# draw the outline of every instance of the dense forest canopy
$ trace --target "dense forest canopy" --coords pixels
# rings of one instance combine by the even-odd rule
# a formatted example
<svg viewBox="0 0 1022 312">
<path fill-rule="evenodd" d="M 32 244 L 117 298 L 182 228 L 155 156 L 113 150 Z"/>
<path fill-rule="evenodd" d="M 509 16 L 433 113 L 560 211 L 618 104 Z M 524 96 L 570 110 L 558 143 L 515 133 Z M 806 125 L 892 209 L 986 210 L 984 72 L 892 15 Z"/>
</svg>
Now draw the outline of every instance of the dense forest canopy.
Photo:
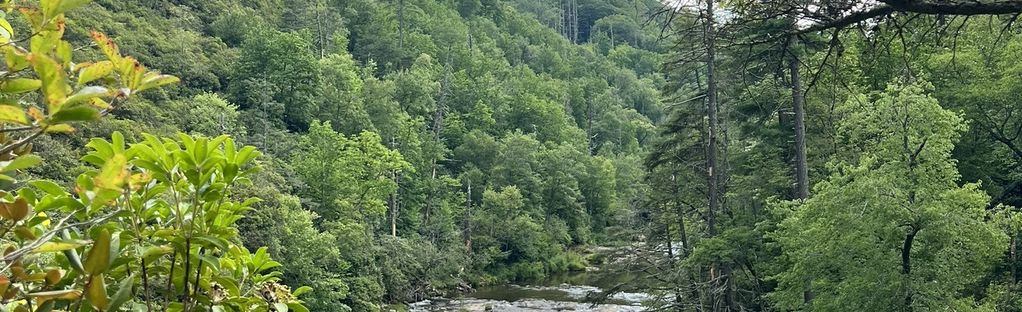
<svg viewBox="0 0 1022 312">
<path fill-rule="evenodd" d="M 195 201 L 179 201 L 181 193 L 150 194 L 148 189 L 166 190 L 160 185 L 138 185 L 129 196 L 107 203 L 103 211 L 116 212 L 143 204 L 167 207 L 144 215 L 155 219 L 91 220 L 98 225 L 73 227 L 70 235 L 101 235 L 90 229 L 101 225 L 132 248 L 166 248 L 166 253 L 113 253 L 118 270 L 77 284 L 42 286 L 41 290 L 83 291 L 92 308 L 105 309 L 96 285 L 127 281 L 119 287 L 135 308 L 189 310 L 206 308 L 248 310 L 241 298 L 229 302 L 214 295 L 229 283 L 228 292 L 287 304 L 291 309 L 375 311 L 390 303 L 409 302 L 478 285 L 534 278 L 587 267 L 579 248 L 637 237 L 630 218 L 647 193 L 640 160 L 664 115 L 658 89 L 666 82 L 658 69 L 664 57 L 656 32 L 642 26 L 660 4 L 654 1 L 571 1 L 569 18 L 563 5 L 548 1 L 410 0 L 380 1 L 272 1 L 14 1 L 8 19 L 21 32 L 32 10 L 73 4 L 60 31 L 76 56 L 100 60 L 105 50 L 90 49 L 93 31 L 112 38 L 119 52 L 179 79 L 181 83 L 121 100 L 71 133 L 32 137 L 32 152 L 46 161 L 21 172 L 18 181 L 48 180 L 63 189 L 83 182 L 75 176 L 109 166 L 110 157 L 93 137 L 114 139 L 113 146 L 124 145 L 127 170 L 165 178 L 168 187 L 190 180 L 197 184 L 180 192 L 230 187 L 223 200 L 197 193 Z M 194 177 L 170 161 L 196 162 L 197 153 L 215 152 L 214 159 L 233 157 L 234 142 L 246 143 L 245 164 L 221 170 L 246 170 L 239 183 L 200 182 L 223 174 L 211 171 Z M 260 252 L 254 270 L 274 270 L 266 282 L 230 281 L 223 255 L 244 249 Z M 133 150 L 148 150 L 175 141 L 193 156 L 155 161 Z M 230 199 L 241 204 L 231 217 L 213 217 L 214 205 Z M 199 217 L 212 218 L 203 230 L 222 234 L 215 240 L 192 232 Z M 267 299 L 264 285 L 289 285 L 296 291 Z M 33 183 L 14 182 L 7 187 L 39 191 Z M 90 245 L 69 245 L 78 254 L 97 248 Z M 64 309 L 90 309 L 90 305 L 73 302 Z M 20 289 L 29 298 L 36 289 L 23 284 Z M 33 107 L 32 98 L 21 98 L 18 105 Z M 268 255 L 277 261 L 260 266 Z M 54 266 L 40 259 L 36 266 Z M 115 71 L 116 78 L 133 75 Z"/>
<path fill-rule="evenodd" d="M 0 306 L 7 311 L 390 311 L 423 299 L 454 296 L 482 286 L 535 281 L 568 272 L 601 270 L 626 273 L 631 279 L 583 299 L 599 304 L 613 299 L 614 292 L 642 291 L 649 311 L 1022 311 L 1018 248 L 1022 218 L 1022 115 L 1018 17 L 1022 8 L 1016 1 L 786 1 L 526 0 L 92 0 L 15 0 L 0 2 L 0 47 L 4 58 L 0 89 L 0 243 L 5 250 L 0 273 Z"/>
<path fill-rule="evenodd" d="M 677 287 L 662 294 L 660 307 L 699 311 L 782 310 L 859 311 L 1017 311 L 1020 306 L 1018 280 L 1019 188 L 1018 103 L 1003 96 L 1019 78 L 1012 73 L 1018 31 L 1014 25 L 1020 11 L 1016 1 L 720 1 L 681 2 L 660 12 L 673 22 L 664 26 L 676 43 L 665 63 L 666 103 L 671 103 L 657 143 L 647 158 L 655 224 L 650 240 L 683 246 L 655 265 L 639 265 L 643 270 L 673 274 L 666 282 Z M 652 246 L 649 258 L 663 252 Z"/>
</svg>

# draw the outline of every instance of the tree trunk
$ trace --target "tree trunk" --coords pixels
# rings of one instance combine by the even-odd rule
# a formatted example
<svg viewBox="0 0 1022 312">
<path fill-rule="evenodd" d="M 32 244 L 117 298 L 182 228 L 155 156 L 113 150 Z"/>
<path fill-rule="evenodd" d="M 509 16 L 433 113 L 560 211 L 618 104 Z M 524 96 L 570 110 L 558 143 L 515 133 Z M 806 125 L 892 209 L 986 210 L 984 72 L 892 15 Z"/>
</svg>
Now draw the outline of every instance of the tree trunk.
<svg viewBox="0 0 1022 312">
<path fill-rule="evenodd" d="M 404 30 L 405 26 L 404 19 L 404 0 L 399 0 L 398 16 L 399 28 L 399 50 L 403 50 L 404 36 Z"/>
<path fill-rule="evenodd" d="M 397 187 L 395 191 L 391 194 L 389 202 L 389 213 L 390 231 L 392 236 L 396 237 L 396 224 L 397 216 L 399 209 L 400 176 L 396 170 L 391 172 L 391 178 Z M 396 139 L 392 136 L 390 141 L 390 149 L 396 150 L 397 146 Z"/>
<path fill-rule="evenodd" d="M 718 149 L 717 84 L 715 72 L 715 45 L 714 40 L 715 32 L 713 24 L 713 0 L 707 0 L 704 27 L 705 35 L 704 42 L 707 53 L 706 60 L 707 79 L 706 104 L 708 119 L 708 132 L 706 150 L 707 182 L 707 194 L 709 210 L 707 216 L 707 231 L 711 237 L 716 235 L 715 215 L 719 208 L 719 183 L 716 170 L 718 165 L 717 157 Z"/>
<path fill-rule="evenodd" d="M 913 311 L 913 291 L 911 283 L 911 251 L 915 237 L 920 229 L 916 226 L 914 224 L 906 236 L 901 254 L 902 260 L 902 271 L 905 281 L 905 288 L 904 311 Z"/>
<path fill-rule="evenodd" d="M 798 61 L 793 55 L 789 61 L 789 66 L 791 78 L 792 106 L 795 116 L 795 148 L 796 154 L 795 169 L 797 186 L 796 190 L 797 198 L 804 202 L 809 196 L 809 186 L 807 158 L 805 115 L 805 107 L 800 78 L 800 70 Z"/>
<path fill-rule="evenodd" d="M 610 48 L 611 50 L 615 48 L 614 28 L 612 25 L 610 28 Z"/>
<path fill-rule="evenodd" d="M 578 44 L 578 21 L 577 0 L 568 0 L 564 2 L 563 15 L 562 23 L 564 27 L 564 36 L 574 44 Z"/>
<path fill-rule="evenodd" d="M 1019 282 L 1018 265 L 1017 266 L 1018 260 L 1017 248 L 1018 242 L 1018 235 L 1013 233 L 1010 243 L 1010 253 L 1011 265 L 1010 265 L 1013 282 L 1017 284 Z"/>
<path fill-rule="evenodd" d="M 442 145 L 441 134 L 443 129 L 445 116 L 447 108 L 446 103 L 449 91 L 449 75 L 451 70 L 450 57 L 450 52 L 448 49 L 448 57 L 441 83 L 439 97 L 437 101 L 437 107 L 434 115 L 432 129 L 434 144 Z M 431 211 L 435 206 L 437 187 L 436 183 L 438 172 L 438 160 L 435 154 L 431 160 L 431 172 L 429 201 L 424 210 L 423 226 L 426 226 L 429 222 Z"/>
<path fill-rule="evenodd" d="M 586 108 L 587 122 L 586 131 L 588 147 L 588 151 L 590 155 L 595 155 L 594 137 L 593 130 L 593 124 L 594 112 L 593 114 L 591 99 L 590 100 L 587 93 L 586 100 Z"/>
<path fill-rule="evenodd" d="M 683 204 L 682 204 L 680 200 L 675 202 L 675 212 L 677 216 L 679 224 L 679 237 L 681 245 L 680 251 L 682 260 L 688 256 L 691 252 L 690 245 L 688 238 Z M 689 285 L 689 295 L 693 297 L 689 300 L 699 300 L 700 296 L 697 285 L 698 283 L 696 271 L 697 270 L 693 269 L 688 273 Z M 678 191 L 680 187 L 678 183 L 676 175 L 672 175 L 671 179 L 673 184 L 672 191 L 675 198 L 679 197 Z M 679 291 L 679 294 L 676 299 L 679 306 L 682 298 Z M 696 311 L 702 311 L 701 306 L 697 304 L 696 307 Z"/>
<path fill-rule="evenodd" d="M 578 43 L 579 28 L 578 25 L 578 7 L 577 0 L 571 0 L 572 6 L 572 23 L 573 33 L 572 42 L 576 44 Z"/>
<path fill-rule="evenodd" d="M 671 232 L 671 222 L 665 222 L 665 234 L 667 246 L 668 258 L 672 269 L 677 269 L 676 266 L 680 259 L 677 259 L 674 253 L 673 236 Z M 682 285 L 679 281 L 675 286 L 674 294 L 675 300 L 675 311 L 683 311 L 680 303 L 683 302 L 683 297 L 682 295 L 683 291 L 680 285 Z M 662 207 L 666 216 L 666 211 L 667 207 Z"/>
<path fill-rule="evenodd" d="M 325 33 L 325 28 L 323 24 L 323 19 L 321 15 L 321 3 L 317 2 L 315 9 L 316 11 L 317 34 L 320 56 L 320 58 L 324 58 L 326 53 L 325 52 L 326 48 Z"/>
<path fill-rule="evenodd" d="M 469 254 L 473 253 L 472 252 L 472 241 L 471 237 L 472 233 L 472 225 L 471 221 L 472 215 L 472 189 L 471 182 L 470 178 L 467 182 L 466 207 L 465 218 L 464 216 L 465 228 L 465 233 L 466 247 Z"/>
<path fill-rule="evenodd" d="M 789 61 L 790 81 L 792 97 L 792 107 L 794 115 L 795 149 L 795 166 L 796 188 L 796 195 L 800 202 L 804 202 L 808 199 L 809 193 L 809 186 L 807 156 L 805 116 L 805 102 L 802 90 L 799 61 L 792 50 Z M 803 295 L 804 301 L 807 305 L 812 302 L 814 295 L 811 288 L 811 281 L 807 280 Z M 792 37 L 792 42 L 797 38 Z"/>
<path fill-rule="evenodd" d="M 390 228 L 392 236 L 396 237 L 396 222 L 398 210 L 398 191 L 396 191 L 391 195 L 390 202 Z M 398 176 L 396 171 L 392 173 L 392 180 L 396 183 L 398 183 Z"/>
<path fill-rule="evenodd" d="M 718 135 L 719 127 L 718 114 L 719 108 L 717 94 L 717 84 L 715 63 L 716 59 L 716 48 L 715 44 L 716 34 L 714 12 L 714 0 L 706 0 L 706 10 L 704 14 L 704 41 L 706 53 L 707 86 L 706 97 L 708 120 L 707 165 L 707 190 L 708 202 L 707 225 L 708 237 L 717 237 L 716 216 L 721 209 L 721 176 L 723 172 L 718 157 L 720 145 Z M 714 279 L 716 286 L 724 288 L 723 300 L 724 304 L 723 311 L 734 311 L 734 293 L 730 266 L 725 263 L 718 263 L 720 270 L 720 277 Z M 711 272 L 715 271 L 711 266 Z"/>
</svg>

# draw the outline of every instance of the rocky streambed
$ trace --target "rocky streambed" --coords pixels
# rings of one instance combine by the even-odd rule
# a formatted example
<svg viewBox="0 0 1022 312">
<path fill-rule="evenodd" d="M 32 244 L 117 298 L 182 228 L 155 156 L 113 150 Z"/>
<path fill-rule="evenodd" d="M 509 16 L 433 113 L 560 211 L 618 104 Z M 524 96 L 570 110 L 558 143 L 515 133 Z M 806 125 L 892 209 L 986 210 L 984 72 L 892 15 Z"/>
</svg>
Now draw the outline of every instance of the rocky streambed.
<svg viewBox="0 0 1022 312">
<path fill-rule="evenodd" d="M 442 298 L 422 301 L 410 304 L 410 311 L 415 312 L 440 311 L 501 311 L 514 312 L 581 311 L 605 312 L 616 311 L 627 312 L 644 310 L 643 304 L 653 299 L 650 295 L 640 292 L 618 291 L 609 294 L 605 293 L 608 289 L 616 289 L 620 286 L 634 283 L 636 276 L 624 273 L 610 273 L 604 270 L 590 270 L 586 272 L 574 272 L 551 276 L 543 280 L 514 284 L 510 284 L 482 287 L 457 298 Z"/>
<path fill-rule="evenodd" d="M 456 299 L 438 299 L 421 301 L 410 305 L 410 311 L 415 312 L 438 311 L 497 311 L 518 312 L 575 311 L 609 312 L 614 311 L 628 312 L 633 311 L 644 311 L 642 303 L 650 298 L 647 294 L 641 293 L 618 292 L 611 295 L 599 304 L 588 302 L 587 298 L 592 298 L 601 294 L 604 290 L 594 286 L 562 284 L 555 286 L 527 286 L 511 284 L 484 288 Z"/>
</svg>

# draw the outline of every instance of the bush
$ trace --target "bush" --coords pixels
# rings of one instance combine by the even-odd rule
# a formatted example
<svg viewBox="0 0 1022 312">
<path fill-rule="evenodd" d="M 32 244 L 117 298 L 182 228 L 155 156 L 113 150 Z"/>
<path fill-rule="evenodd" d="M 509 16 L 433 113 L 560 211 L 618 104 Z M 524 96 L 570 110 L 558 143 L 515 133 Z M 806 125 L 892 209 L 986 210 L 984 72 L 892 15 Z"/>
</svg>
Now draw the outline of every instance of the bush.
<svg viewBox="0 0 1022 312">
<path fill-rule="evenodd" d="M 453 289 L 464 281 L 459 276 L 462 268 L 461 263 L 465 262 L 466 250 L 440 250 L 431 242 L 418 238 L 407 239 L 389 236 L 382 236 L 377 247 L 376 262 L 380 269 L 382 283 L 386 290 L 385 299 L 389 302 L 409 302 L 440 295 L 442 290 Z"/>
<path fill-rule="evenodd" d="M 512 265 L 511 266 L 507 276 L 510 280 L 522 281 L 539 280 L 546 276 L 545 268 L 542 262 L 520 262 Z"/>
<path fill-rule="evenodd" d="M 584 257 L 575 251 L 569 251 L 567 252 L 561 253 L 552 258 L 548 262 L 548 273 L 558 273 L 571 272 L 584 271 L 588 265 Z"/>
</svg>

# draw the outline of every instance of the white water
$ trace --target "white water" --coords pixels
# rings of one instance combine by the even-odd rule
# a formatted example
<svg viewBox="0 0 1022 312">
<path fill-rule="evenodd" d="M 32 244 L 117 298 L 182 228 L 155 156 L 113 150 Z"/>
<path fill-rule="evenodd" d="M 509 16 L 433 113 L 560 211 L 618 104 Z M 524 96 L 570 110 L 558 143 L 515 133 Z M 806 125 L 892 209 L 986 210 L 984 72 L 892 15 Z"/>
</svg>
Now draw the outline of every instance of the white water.
<svg viewBox="0 0 1022 312">
<path fill-rule="evenodd" d="M 585 286 L 562 284 L 558 286 L 525 286 L 511 285 L 494 288 L 470 294 L 464 298 L 449 300 L 443 299 L 422 301 L 410 305 L 410 312 L 445 311 L 462 311 L 475 312 L 479 311 L 518 312 L 541 312 L 564 311 L 595 312 L 636 312 L 644 310 L 642 302 L 650 299 L 649 295 L 641 293 L 616 293 L 609 298 L 615 303 L 595 305 L 582 302 L 588 295 L 600 293 L 602 289 L 592 286 Z"/>
</svg>

